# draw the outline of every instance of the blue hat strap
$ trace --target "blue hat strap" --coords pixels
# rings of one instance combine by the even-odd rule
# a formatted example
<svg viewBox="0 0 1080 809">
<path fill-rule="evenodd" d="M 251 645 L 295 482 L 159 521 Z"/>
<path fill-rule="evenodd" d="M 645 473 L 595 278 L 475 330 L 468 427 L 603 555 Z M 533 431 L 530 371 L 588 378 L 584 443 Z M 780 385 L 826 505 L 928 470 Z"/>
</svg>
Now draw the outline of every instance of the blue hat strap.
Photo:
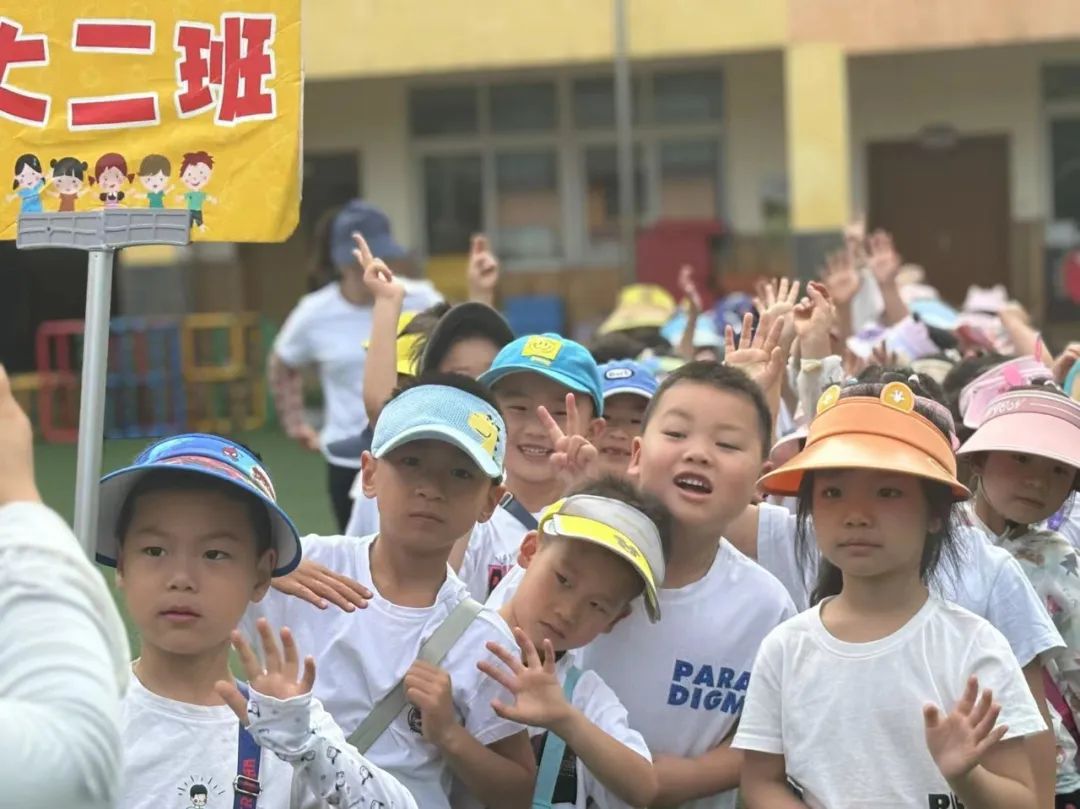
<svg viewBox="0 0 1080 809">
<path fill-rule="evenodd" d="M 532 809 L 552 809 L 552 801 L 566 747 L 565 741 L 549 730 L 544 744 L 533 796 Z M 563 686 L 564 694 L 567 700 L 571 700 L 582 671 L 575 666 L 570 666 L 566 673 Z"/>
<path fill-rule="evenodd" d="M 236 776 L 233 781 L 234 799 L 233 809 L 256 809 L 257 801 L 261 791 L 259 776 L 261 757 L 261 749 L 246 727 L 239 726 Z M 237 680 L 237 688 L 246 699 L 249 695 L 248 687 Z"/>
</svg>

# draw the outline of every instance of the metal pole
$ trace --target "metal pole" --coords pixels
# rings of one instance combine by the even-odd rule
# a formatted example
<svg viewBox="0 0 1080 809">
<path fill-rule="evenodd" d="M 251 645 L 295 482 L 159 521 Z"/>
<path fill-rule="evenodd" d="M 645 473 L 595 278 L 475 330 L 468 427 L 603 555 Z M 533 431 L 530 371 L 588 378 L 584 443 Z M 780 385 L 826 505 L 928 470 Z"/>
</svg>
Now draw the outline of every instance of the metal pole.
<svg viewBox="0 0 1080 809">
<path fill-rule="evenodd" d="M 107 248 L 89 251 L 80 412 L 79 420 L 74 531 L 76 536 L 92 561 L 95 556 L 99 499 L 99 481 L 101 473 L 108 345 L 109 339 L 114 250 Z"/>
<path fill-rule="evenodd" d="M 628 285 L 636 282 L 636 219 L 637 215 L 632 126 L 632 91 L 630 67 L 628 56 L 628 26 L 626 4 L 627 0 L 614 0 L 614 31 L 615 35 L 614 52 L 615 120 L 616 125 L 617 177 L 619 206 L 621 259 L 623 284 Z"/>
</svg>

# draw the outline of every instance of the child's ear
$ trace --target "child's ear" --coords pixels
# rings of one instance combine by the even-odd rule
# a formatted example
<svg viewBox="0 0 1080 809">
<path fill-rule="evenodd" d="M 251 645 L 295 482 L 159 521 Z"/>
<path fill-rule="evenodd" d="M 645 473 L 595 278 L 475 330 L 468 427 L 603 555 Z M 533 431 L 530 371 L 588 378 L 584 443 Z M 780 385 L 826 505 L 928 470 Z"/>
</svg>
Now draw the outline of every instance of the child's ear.
<svg viewBox="0 0 1080 809">
<path fill-rule="evenodd" d="M 250 601 L 259 602 L 264 598 L 271 585 L 272 573 L 277 564 L 277 553 L 275 549 L 267 549 L 256 563 L 256 580 Z"/>
<path fill-rule="evenodd" d="M 535 556 L 539 548 L 539 535 L 537 531 L 533 530 L 528 532 L 523 539 L 519 551 L 517 563 L 520 567 L 527 569 Z"/>
<path fill-rule="evenodd" d="M 614 618 L 611 622 L 603 631 L 604 634 L 610 633 L 618 624 L 631 614 L 632 610 L 630 605 L 626 605 L 616 618 Z"/>
<path fill-rule="evenodd" d="M 631 451 L 631 459 L 627 469 L 627 475 L 631 480 L 636 482 L 640 476 L 640 471 L 642 448 L 643 440 L 641 436 L 633 437 Z"/>
<path fill-rule="evenodd" d="M 586 437 L 591 441 L 594 441 L 603 435 L 606 429 L 607 424 L 605 419 L 601 417 L 598 417 L 591 420 L 588 428 Z"/>
<path fill-rule="evenodd" d="M 507 491 L 506 485 L 498 484 L 490 487 L 482 512 L 477 519 L 477 523 L 485 523 L 491 518 Z"/>
<path fill-rule="evenodd" d="M 372 454 L 368 451 L 363 451 L 361 458 L 361 488 L 364 496 L 370 499 L 375 499 L 375 473 L 378 463 Z"/>
</svg>

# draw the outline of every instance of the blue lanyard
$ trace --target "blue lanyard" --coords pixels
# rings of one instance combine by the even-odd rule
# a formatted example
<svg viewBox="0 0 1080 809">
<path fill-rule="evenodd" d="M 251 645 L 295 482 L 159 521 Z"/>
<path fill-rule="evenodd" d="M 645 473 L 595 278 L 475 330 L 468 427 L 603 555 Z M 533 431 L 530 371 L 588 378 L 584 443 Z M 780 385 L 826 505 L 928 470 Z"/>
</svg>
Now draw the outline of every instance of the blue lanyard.
<svg viewBox="0 0 1080 809">
<path fill-rule="evenodd" d="M 234 795 L 233 809 L 256 809 L 258 797 L 261 791 L 259 776 L 261 757 L 261 750 L 247 728 L 241 725 L 239 729 L 236 776 L 233 781 Z M 250 695 L 245 684 L 237 682 L 237 687 L 246 699 Z"/>
<path fill-rule="evenodd" d="M 532 809 L 552 809 L 552 800 L 560 771 L 566 745 L 565 741 L 552 732 L 548 732 L 544 745 L 534 791 Z M 575 666 L 570 666 L 567 671 L 563 688 L 567 701 L 571 700 L 577 683 L 583 671 Z"/>
</svg>

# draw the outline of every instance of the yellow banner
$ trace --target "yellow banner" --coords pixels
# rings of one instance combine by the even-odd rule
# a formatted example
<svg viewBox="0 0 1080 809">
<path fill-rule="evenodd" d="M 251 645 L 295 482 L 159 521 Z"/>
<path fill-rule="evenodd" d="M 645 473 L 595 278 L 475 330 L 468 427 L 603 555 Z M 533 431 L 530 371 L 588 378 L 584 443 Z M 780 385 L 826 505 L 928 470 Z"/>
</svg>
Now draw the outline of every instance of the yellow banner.
<svg viewBox="0 0 1080 809">
<path fill-rule="evenodd" d="M 167 4 L 144 0 L 7 0 L 0 11 L 0 218 L 0 240 L 14 239 L 19 212 L 89 211 L 112 208 L 168 208 L 192 211 L 194 241 L 281 241 L 289 236 L 297 224 L 300 198 L 301 61 L 300 0 L 178 0 Z"/>
</svg>

